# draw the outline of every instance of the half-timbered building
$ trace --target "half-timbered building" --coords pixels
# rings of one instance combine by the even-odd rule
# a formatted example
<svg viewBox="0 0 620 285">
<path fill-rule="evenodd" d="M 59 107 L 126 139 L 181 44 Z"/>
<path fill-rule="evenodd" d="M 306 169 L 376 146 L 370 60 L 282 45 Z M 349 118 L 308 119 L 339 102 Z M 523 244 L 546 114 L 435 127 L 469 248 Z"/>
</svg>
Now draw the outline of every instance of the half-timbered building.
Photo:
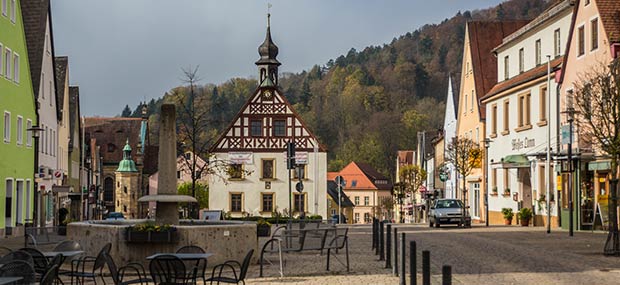
<svg viewBox="0 0 620 285">
<path fill-rule="evenodd" d="M 220 175 L 214 175 L 210 180 L 209 208 L 213 210 L 219 209 L 228 212 L 235 218 L 245 214 L 268 217 L 275 213 L 288 214 L 292 206 L 293 215 L 297 217 L 300 213 L 326 215 L 327 193 L 327 174 L 326 149 L 311 132 L 278 88 L 278 68 L 281 64 L 276 58 L 279 48 L 273 43 L 268 23 L 265 41 L 258 49 L 261 58 L 256 62 L 259 72 L 259 86 L 219 138 L 211 149 L 212 159 L 227 163 L 228 167 L 217 170 Z M 296 162 L 300 171 L 288 171 L 286 160 L 286 147 L 288 142 L 294 142 L 296 150 Z M 303 186 L 303 191 L 297 191 L 295 187 L 299 181 Z"/>
</svg>

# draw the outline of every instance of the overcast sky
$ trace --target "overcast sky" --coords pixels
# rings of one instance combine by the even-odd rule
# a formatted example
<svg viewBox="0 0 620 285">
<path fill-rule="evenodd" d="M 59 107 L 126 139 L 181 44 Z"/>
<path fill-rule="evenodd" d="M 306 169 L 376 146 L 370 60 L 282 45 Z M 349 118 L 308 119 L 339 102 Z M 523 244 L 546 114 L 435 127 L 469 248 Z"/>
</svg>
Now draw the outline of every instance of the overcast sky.
<svg viewBox="0 0 620 285">
<path fill-rule="evenodd" d="M 256 76 L 257 72 L 254 63 L 259 57 L 257 51 L 265 36 L 267 2 L 271 3 L 271 29 L 273 38 L 279 49 L 280 72 L 299 72 L 344 54 L 352 47 L 361 50 L 366 46 L 387 44 L 394 38 L 430 23 L 438 23 L 460 11 L 484 8 L 498 4 L 501 0 L 308 0 L 300 1 L 286 0 L 219 0 L 54 0 L 52 6 L 52 12 L 55 54 L 69 56 L 70 84 L 80 86 L 81 106 L 82 114 L 88 116 L 115 116 L 128 103 L 133 110 L 138 102 L 160 97 L 168 90 L 181 84 L 181 68 L 198 65 L 202 83 L 221 83 L 231 78 Z"/>
</svg>

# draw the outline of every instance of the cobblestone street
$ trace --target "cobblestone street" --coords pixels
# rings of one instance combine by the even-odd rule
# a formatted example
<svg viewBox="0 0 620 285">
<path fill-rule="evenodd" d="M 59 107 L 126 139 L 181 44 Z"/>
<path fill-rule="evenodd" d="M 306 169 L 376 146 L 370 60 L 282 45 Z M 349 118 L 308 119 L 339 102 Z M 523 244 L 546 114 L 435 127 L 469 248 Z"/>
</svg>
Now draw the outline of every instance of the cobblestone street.
<svg viewBox="0 0 620 285">
<path fill-rule="evenodd" d="M 408 241 L 416 240 L 418 249 L 418 281 L 421 285 L 421 250 L 431 250 L 431 268 L 433 276 L 433 284 L 440 284 L 441 265 L 452 265 L 453 275 L 453 284 L 616 284 L 620 278 L 620 258 L 606 257 L 601 254 L 606 237 L 604 233 L 576 232 L 574 237 L 569 237 L 567 232 L 553 229 L 551 234 L 546 233 L 545 228 L 501 227 L 487 227 L 475 226 L 470 229 L 461 229 L 453 227 L 431 229 L 424 225 L 398 226 L 400 232 L 406 232 Z M 332 272 L 325 272 L 325 257 L 314 253 L 288 254 L 284 278 L 278 278 L 278 272 L 275 266 L 268 267 L 264 274 L 269 278 L 258 278 L 258 266 L 251 267 L 249 284 L 398 284 L 398 278 L 391 275 L 391 269 L 385 269 L 385 262 L 378 260 L 371 248 L 371 228 L 367 226 L 353 226 L 350 231 L 351 272 L 347 272 L 339 263 L 334 263 Z"/>
</svg>

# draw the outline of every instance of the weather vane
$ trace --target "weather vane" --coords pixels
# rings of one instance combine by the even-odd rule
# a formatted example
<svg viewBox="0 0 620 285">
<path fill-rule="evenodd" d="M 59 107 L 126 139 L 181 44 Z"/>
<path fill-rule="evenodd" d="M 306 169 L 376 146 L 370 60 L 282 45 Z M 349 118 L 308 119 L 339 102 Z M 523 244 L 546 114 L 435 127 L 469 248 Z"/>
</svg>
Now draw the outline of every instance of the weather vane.
<svg viewBox="0 0 620 285">
<path fill-rule="evenodd" d="M 272 4 L 271 3 L 267 3 L 268 5 L 267 4 L 268 10 L 268 28 L 270 25 L 270 9 L 272 6 Z"/>
</svg>

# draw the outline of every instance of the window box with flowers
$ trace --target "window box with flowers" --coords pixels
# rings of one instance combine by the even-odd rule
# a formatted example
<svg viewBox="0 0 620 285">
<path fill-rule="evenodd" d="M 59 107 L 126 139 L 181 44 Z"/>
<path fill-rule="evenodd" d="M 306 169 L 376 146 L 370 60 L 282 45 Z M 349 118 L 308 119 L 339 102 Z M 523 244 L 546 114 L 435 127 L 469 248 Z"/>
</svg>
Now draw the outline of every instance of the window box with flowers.
<svg viewBox="0 0 620 285">
<path fill-rule="evenodd" d="M 510 188 L 506 188 L 503 193 L 502 196 L 507 197 L 509 197 L 511 193 L 510 190 Z"/>
<path fill-rule="evenodd" d="M 498 196 L 498 188 L 497 186 L 493 186 L 492 189 L 491 193 L 489 194 L 492 196 Z"/>
<path fill-rule="evenodd" d="M 129 242 L 141 243 L 145 242 L 150 243 L 173 243 L 178 241 L 178 233 L 176 228 L 168 224 L 160 225 L 156 224 L 153 222 L 145 222 L 147 223 L 137 224 L 127 228 L 126 235 L 126 241 Z"/>
</svg>

